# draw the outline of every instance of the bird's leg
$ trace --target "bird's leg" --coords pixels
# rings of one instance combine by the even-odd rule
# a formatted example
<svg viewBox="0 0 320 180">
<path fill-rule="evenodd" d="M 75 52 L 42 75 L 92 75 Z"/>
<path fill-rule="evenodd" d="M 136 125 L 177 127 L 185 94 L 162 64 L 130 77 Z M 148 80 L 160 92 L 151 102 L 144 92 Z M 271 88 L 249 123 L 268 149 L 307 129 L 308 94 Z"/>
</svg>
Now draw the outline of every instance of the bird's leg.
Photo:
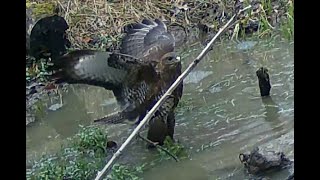
<svg viewBox="0 0 320 180">
<path fill-rule="evenodd" d="M 174 111 L 172 111 L 168 114 L 167 121 L 168 131 L 168 135 L 173 141 L 174 143 L 174 136 L 175 120 L 175 116 Z"/>
</svg>

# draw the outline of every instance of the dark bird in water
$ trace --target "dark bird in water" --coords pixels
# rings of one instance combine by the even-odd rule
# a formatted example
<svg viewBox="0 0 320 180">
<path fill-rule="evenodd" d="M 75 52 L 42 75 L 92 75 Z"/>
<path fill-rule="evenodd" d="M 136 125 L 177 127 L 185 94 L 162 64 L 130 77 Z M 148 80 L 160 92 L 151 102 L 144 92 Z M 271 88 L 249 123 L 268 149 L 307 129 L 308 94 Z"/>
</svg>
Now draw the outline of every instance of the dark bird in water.
<svg viewBox="0 0 320 180">
<path fill-rule="evenodd" d="M 59 81 L 73 83 L 79 83 L 103 87 L 108 90 L 112 90 L 121 108 L 121 111 L 95 121 L 101 123 L 121 123 L 127 120 L 136 123 L 140 122 L 146 114 L 161 97 L 181 73 L 181 64 L 180 60 L 175 53 L 175 40 L 172 34 L 167 30 L 167 26 L 161 21 L 157 19 L 153 21 L 145 19 L 140 23 L 134 23 L 127 27 L 125 36 L 122 41 L 118 52 L 109 52 L 90 50 L 77 50 L 64 55 L 60 58 L 53 61 L 56 72 L 53 76 Z M 182 95 L 183 87 L 182 82 L 178 87 L 153 116 L 149 122 L 148 139 L 161 145 L 167 135 L 173 139 L 175 123 L 175 116 L 174 111 Z"/>
</svg>

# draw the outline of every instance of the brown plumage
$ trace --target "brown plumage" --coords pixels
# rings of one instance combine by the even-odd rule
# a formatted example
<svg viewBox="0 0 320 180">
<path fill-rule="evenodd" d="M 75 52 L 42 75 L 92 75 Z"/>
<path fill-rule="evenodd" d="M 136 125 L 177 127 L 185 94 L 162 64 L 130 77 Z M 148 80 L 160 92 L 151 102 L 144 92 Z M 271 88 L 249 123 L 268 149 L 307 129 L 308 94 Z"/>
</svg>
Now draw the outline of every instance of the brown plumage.
<svg viewBox="0 0 320 180">
<path fill-rule="evenodd" d="M 81 83 L 104 87 L 105 89 L 112 90 L 121 108 L 120 112 L 106 117 L 96 121 L 106 123 L 120 123 L 127 119 L 130 121 L 138 123 L 160 98 L 181 73 L 181 62 L 177 59 L 174 51 L 175 47 L 175 39 L 167 30 L 166 24 L 159 20 L 151 21 L 146 19 L 139 23 L 132 24 L 127 30 L 127 33 L 121 42 L 120 52 L 111 53 L 107 52 L 88 50 L 81 50 L 75 51 L 66 55 L 54 62 L 55 68 L 60 70 L 54 75 L 59 79 L 71 83 Z M 148 139 L 152 141 L 157 142 L 161 145 L 168 134 L 173 139 L 175 122 L 174 111 L 182 95 L 183 85 L 181 84 L 159 109 L 152 118 L 149 123 Z"/>
</svg>

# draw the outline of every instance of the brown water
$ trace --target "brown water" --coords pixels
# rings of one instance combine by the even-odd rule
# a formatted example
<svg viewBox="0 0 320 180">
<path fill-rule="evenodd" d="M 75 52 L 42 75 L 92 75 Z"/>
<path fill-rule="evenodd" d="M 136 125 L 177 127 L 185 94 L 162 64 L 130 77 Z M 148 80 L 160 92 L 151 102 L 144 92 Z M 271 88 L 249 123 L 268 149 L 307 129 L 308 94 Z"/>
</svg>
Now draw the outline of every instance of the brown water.
<svg viewBox="0 0 320 180">
<path fill-rule="evenodd" d="M 289 158 L 293 159 L 294 151 L 293 147 L 294 141 L 294 70 L 293 43 L 260 41 L 250 50 L 238 50 L 235 43 L 224 43 L 216 45 L 214 50 L 210 52 L 188 77 L 185 81 L 184 95 L 181 103 L 184 107 L 177 110 L 175 138 L 189 150 L 191 159 L 176 163 L 172 161 L 166 161 L 142 174 L 145 179 L 153 179 L 157 180 L 168 179 L 186 180 L 217 179 L 248 179 L 238 158 L 239 153 L 249 151 L 255 146 L 262 146 L 269 149 L 283 151 Z M 63 95 L 63 107 L 56 111 L 48 111 L 43 118 L 27 127 L 27 160 L 35 159 L 43 153 L 55 152 L 66 138 L 75 134 L 79 129 L 79 124 L 86 125 L 91 124 L 92 120 L 103 116 L 114 111 L 118 107 L 111 93 L 101 88 L 81 85 L 72 85 Z M 146 150 L 145 143 L 139 140 L 134 140 L 126 151 L 125 155 L 119 159 L 123 162 L 133 162 L 148 161 L 154 159 L 156 154 Z M 261 66 L 268 68 L 272 85 L 271 98 L 261 99 L 257 79 L 255 72 Z M 125 125 L 112 125 L 106 126 L 110 138 L 121 144 L 132 131 L 132 126 Z M 181 54 L 184 68 L 198 55 L 201 50 L 189 48 L 184 50 Z M 274 179 L 284 179 L 289 173 L 285 171 L 268 176 Z"/>
</svg>

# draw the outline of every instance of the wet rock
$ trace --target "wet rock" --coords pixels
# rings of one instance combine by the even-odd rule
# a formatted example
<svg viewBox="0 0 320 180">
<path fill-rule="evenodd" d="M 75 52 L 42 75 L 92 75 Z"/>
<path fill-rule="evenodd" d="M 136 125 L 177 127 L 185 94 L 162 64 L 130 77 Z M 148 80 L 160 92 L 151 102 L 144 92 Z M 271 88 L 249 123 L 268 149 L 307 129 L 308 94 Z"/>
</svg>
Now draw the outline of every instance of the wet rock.
<svg viewBox="0 0 320 180">
<path fill-rule="evenodd" d="M 52 111 L 55 111 L 59 109 L 64 105 L 60 103 L 56 103 L 56 104 L 51 105 L 48 109 Z"/>
<path fill-rule="evenodd" d="M 269 96 L 270 94 L 271 87 L 270 80 L 268 72 L 268 69 L 263 67 L 262 67 L 256 71 L 256 75 L 257 75 L 259 81 L 260 95 L 263 96 Z"/>
<path fill-rule="evenodd" d="M 57 93 L 55 88 L 48 88 L 48 86 L 51 86 L 51 83 L 46 84 L 42 83 L 35 82 L 28 84 L 26 86 L 26 126 L 30 123 L 35 121 L 36 119 L 34 118 L 36 113 L 39 111 L 39 108 L 42 109 L 41 111 L 46 109 L 47 108 L 43 109 L 42 108 L 46 107 L 45 103 L 48 99 L 49 98 L 53 96 L 57 96 Z M 61 105 L 62 104 L 58 103 L 53 105 L 48 109 L 54 111 L 59 109 Z M 66 91 L 65 90 L 68 84 L 63 84 L 59 86 L 62 91 Z"/>
<path fill-rule="evenodd" d="M 26 115 L 26 125 L 27 125 L 35 121 L 35 116 L 34 115 L 27 112 Z"/>
<path fill-rule="evenodd" d="M 32 94 L 37 93 L 37 91 L 35 87 L 33 88 L 31 88 L 28 93 L 28 94 Z"/>
<path fill-rule="evenodd" d="M 277 170 L 290 167 L 290 166 L 293 162 L 285 156 L 283 152 L 268 151 L 260 150 L 257 146 L 254 150 L 249 153 L 241 154 L 239 156 L 240 161 L 244 164 L 244 166 L 250 174 L 260 174 L 266 172 L 270 170 Z"/>
<path fill-rule="evenodd" d="M 294 180 L 294 173 L 290 175 L 286 180 Z"/>
<path fill-rule="evenodd" d="M 107 153 L 110 152 L 111 153 L 115 153 L 117 149 L 118 146 L 116 142 L 112 141 L 107 141 L 106 145 L 106 149 Z"/>
<path fill-rule="evenodd" d="M 34 82 L 30 83 L 30 84 L 26 86 L 26 89 L 31 89 L 39 86 L 43 86 L 44 84 L 40 82 Z"/>
<path fill-rule="evenodd" d="M 43 83 L 34 82 L 26 86 L 26 95 L 28 96 L 39 92 L 44 85 Z"/>
<path fill-rule="evenodd" d="M 110 148 L 117 148 L 117 143 L 113 141 L 108 141 L 107 144 L 107 146 L 105 147 Z"/>
</svg>

